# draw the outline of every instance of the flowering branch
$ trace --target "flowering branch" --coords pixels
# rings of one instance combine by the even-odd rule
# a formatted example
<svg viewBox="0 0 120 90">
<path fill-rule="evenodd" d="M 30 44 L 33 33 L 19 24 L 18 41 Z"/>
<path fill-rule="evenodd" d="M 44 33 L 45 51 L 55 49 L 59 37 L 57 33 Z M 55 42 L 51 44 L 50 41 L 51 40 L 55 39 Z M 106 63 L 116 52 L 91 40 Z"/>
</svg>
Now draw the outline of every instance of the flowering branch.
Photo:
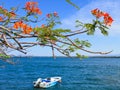
<svg viewBox="0 0 120 90">
<path fill-rule="evenodd" d="M 55 59 L 55 50 L 66 56 L 71 57 L 71 53 L 76 53 L 76 56 L 80 58 L 82 58 L 85 56 L 75 52 L 77 51 L 75 50 L 80 50 L 88 53 L 99 54 L 107 54 L 112 52 L 113 51 L 105 52 L 96 52 L 88 50 L 85 48 L 90 48 L 91 44 L 86 40 L 81 40 L 77 38 L 73 40 L 71 37 L 72 36 L 78 35 L 82 34 L 93 35 L 97 28 L 98 29 L 102 31 L 100 32 L 104 35 L 108 35 L 108 33 L 107 31 L 111 25 L 113 21 L 112 17 L 107 13 L 99 10 L 100 9 L 95 9 L 91 11 L 92 15 L 96 16 L 92 23 L 84 23 L 78 20 L 76 21 L 77 25 L 75 26 L 81 28 L 78 30 L 63 29 L 59 28 L 55 28 L 56 25 L 61 24 L 60 20 L 59 22 L 59 16 L 57 12 L 49 13 L 45 17 L 40 20 L 38 18 L 42 13 L 42 12 L 38 7 L 38 3 L 36 2 L 27 2 L 23 10 L 27 13 L 26 14 L 24 17 L 17 14 L 15 13 L 18 13 L 13 10 L 9 11 L 1 6 L 0 7 L 0 43 L 1 47 L 0 52 L 0 57 L 2 58 L 8 55 L 7 50 L 11 49 L 16 50 L 25 54 L 28 52 L 24 51 L 28 48 L 39 45 L 39 46 L 43 46 L 50 47 L 52 50 L 52 54 Z M 30 42 L 31 40 L 30 41 L 26 41 L 26 38 L 30 39 L 33 38 L 37 40 L 35 41 Z M 35 27 L 32 26 L 33 22 L 37 24 Z M 38 25 L 39 20 L 41 24 L 40 26 L 36 26 Z M 19 41 L 22 39 L 23 42 Z M 31 20 L 31 16 L 32 18 L 34 20 Z M 42 20 L 44 23 L 41 22 Z"/>
</svg>

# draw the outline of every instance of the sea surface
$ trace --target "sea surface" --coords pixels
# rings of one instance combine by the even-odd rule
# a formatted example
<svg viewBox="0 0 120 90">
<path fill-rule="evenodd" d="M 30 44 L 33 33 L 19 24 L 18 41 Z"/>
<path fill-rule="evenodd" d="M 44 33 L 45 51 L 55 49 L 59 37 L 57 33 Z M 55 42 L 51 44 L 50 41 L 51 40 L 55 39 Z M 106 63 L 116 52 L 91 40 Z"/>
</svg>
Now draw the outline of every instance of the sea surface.
<svg viewBox="0 0 120 90">
<path fill-rule="evenodd" d="M 51 57 L 15 57 L 11 59 L 18 63 L 17 64 L 13 65 L 5 63 L 0 60 L 0 90 L 120 90 L 120 58 L 89 58 L 81 60 L 77 58 L 70 59 L 72 58 L 59 57 L 55 59 L 54 59 Z M 33 81 L 40 77 L 43 78 L 50 77 L 54 76 L 60 76 L 62 77 L 62 81 L 61 83 L 47 89 L 34 88 L 33 85 Z"/>
</svg>

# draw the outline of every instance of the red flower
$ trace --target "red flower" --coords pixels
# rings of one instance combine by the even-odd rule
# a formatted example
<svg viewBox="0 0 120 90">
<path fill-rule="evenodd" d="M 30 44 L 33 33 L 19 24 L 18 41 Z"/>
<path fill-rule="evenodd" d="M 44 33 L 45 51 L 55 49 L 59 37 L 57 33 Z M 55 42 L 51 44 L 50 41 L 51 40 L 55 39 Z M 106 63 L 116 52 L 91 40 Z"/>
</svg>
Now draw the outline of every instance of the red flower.
<svg viewBox="0 0 120 90">
<path fill-rule="evenodd" d="M 0 16 L 0 22 L 3 21 L 3 17 Z"/>
<path fill-rule="evenodd" d="M 0 9 L 2 9 L 2 6 L 0 6 Z"/>
<path fill-rule="evenodd" d="M 23 33 L 26 34 L 30 34 L 32 31 L 32 27 L 28 26 L 27 24 L 23 24 L 22 29 L 23 29 Z"/>
<path fill-rule="evenodd" d="M 93 10 L 91 10 L 91 12 L 94 16 L 97 12 L 99 10 L 97 8 Z"/>
<path fill-rule="evenodd" d="M 107 13 L 105 12 L 103 12 L 98 9 L 95 9 L 90 12 L 98 18 L 103 17 L 104 19 L 104 24 L 110 26 L 111 26 L 111 25 L 113 21 L 112 17 Z"/>
<path fill-rule="evenodd" d="M 109 17 L 111 16 L 107 13 L 105 13 L 104 16 L 104 23 L 109 26 L 111 26 L 111 25 L 113 21 L 112 17 Z"/>
</svg>

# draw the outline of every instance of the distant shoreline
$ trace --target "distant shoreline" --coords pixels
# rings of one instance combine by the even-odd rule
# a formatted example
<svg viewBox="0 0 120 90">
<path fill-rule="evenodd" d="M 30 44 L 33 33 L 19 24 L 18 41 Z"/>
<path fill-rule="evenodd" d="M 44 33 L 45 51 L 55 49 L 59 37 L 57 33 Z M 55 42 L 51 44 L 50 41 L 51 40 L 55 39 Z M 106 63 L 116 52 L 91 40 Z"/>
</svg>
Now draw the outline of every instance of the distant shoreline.
<svg viewBox="0 0 120 90">
<path fill-rule="evenodd" d="M 88 58 L 120 58 L 120 56 L 88 56 Z M 11 56 L 14 57 L 43 57 L 54 58 L 52 56 Z M 62 56 L 56 56 L 56 58 L 66 58 L 64 57 L 68 58 L 70 57 Z M 76 56 L 72 56 L 72 58 L 78 58 Z"/>
</svg>

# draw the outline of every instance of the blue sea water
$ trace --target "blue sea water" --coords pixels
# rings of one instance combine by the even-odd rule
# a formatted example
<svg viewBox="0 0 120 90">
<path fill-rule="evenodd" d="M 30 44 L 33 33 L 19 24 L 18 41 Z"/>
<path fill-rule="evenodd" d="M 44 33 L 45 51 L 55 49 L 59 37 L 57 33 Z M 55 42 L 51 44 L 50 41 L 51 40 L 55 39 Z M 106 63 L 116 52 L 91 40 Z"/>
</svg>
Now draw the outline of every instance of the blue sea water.
<svg viewBox="0 0 120 90">
<path fill-rule="evenodd" d="M 61 57 L 54 59 L 51 57 L 14 57 L 13 60 L 17 61 L 17 64 L 15 65 L 11 65 L 4 62 L 0 61 L 0 90 L 44 90 L 46 89 L 34 88 L 33 85 L 33 81 L 40 77 L 43 78 L 55 76 L 60 76 L 62 77 L 62 81 L 61 84 L 48 88 L 47 90 L 120 90 L 120 58 L 90 58 L 82 60 L 80 60 L 77 58 L 72 59 L 63 57 Z"/>
</svg>

